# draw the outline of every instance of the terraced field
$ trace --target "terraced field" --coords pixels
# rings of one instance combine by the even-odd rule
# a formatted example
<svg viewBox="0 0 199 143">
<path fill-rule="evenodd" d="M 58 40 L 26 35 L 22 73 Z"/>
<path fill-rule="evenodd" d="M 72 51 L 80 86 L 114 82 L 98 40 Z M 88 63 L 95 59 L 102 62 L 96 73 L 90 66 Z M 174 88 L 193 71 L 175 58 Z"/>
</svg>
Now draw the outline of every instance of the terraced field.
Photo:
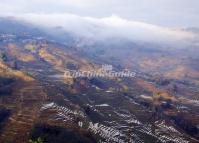
<svg viewBox="0 0 199 143">
<path fill-rule="evenodd" d="M 132 53 L 128 53 L 127 60 L 112 60 L 116 57 L 107 57 L 106 52 L 102 57 L 98 56 L 93 57 L 92 53 L 87 53 L 79 47 L 72 48 L 56 42 L 33 37 L 14 39 L 11 43 L 10 41 L 0 42 L 0 115 L 4 115 L 0 120 L 0 142 L 4 143 L 27 143 L 30 138 L 34 140 L 41 138 L 48 143 L 59 139 L 60 143 L 66 143 L 68 140 L 72 142 L 70 137 L 76 137 L 76 142 L 83 139 L 85 142 L 122 143 L 130 142 L 141 143 L 145 142 L 170 143 L 197 143 L 199 139 L 199 118 L 198 109 L 199 91 L 196 83 L 198 76 L 198 71 L 186 63 L 180 64 L 184 61 L 170 55 L 167 57 L 161 57 L 155 53 L 151 59 L 144 53 L 140 54 L 140 59 Z M 102 65 L 111 63 L 115 71 L 124 70 L 131 70 L 136 73 L 136 77 L 128 78 L 90 78 L 86 77 L 74 78 L 67 78 L 63 76 L 65 71 L 98 71 Z M 136 49 L 137 55 L 140 49 Z M 188 75 L 190 71 L 191 75 Z"/>
<path fill-rule="evenodd" d="M 47 96 L 43 89 L 38 83 L 34 82 L 23 82 L 21 81 L 20 83 L 16 83 L 19 85 L 15 85 L 14 89 L 15 89 L 13 94 L 8 99 L 1 101 L 1 106 L 11 110 L 11 114 L 7 122 L 4 127 L 2 134 L 1 132 L 0 142 L 6 142 L 15 143 L 13 142 L 19 143 L 24 142 L 24 143 L 28 141 L 29 135 L 34 124 L 38 121 L 38 117 L 40 116 L 40 108 L 47 98 Z"/>
</svg>

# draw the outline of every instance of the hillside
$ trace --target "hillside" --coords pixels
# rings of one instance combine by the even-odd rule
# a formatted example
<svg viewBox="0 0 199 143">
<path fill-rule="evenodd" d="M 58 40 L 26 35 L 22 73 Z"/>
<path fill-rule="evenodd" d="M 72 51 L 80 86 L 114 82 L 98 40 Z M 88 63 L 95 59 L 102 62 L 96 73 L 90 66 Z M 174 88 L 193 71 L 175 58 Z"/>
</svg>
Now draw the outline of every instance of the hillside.
<svg viewBox="0 0 199 143">
<path fill-rule="evenodd" d="M 199 104 L 199 72 L 197 60 L 198 57 L 185 56 L 184 52 L 176 54 L 172 50 L 166 52 L 163 50 L 151 48 L 144 45 L 128 43 L 122 51 L 120 44 L 113 49 L 107 49 L 107 45 L 95 45 L 96 50 L 89 46 L 80 46 L 76 43 L 69 46 L 53 38 L 40 29 L 36 34 L 32 30 L 31 25 L 25 26 L 19 22 L 2 19 L 0 21 L 0 31 L 0 142 L 15 143 L 27 143 L 29 139 L 35 140 L 41 138 L 46 143 L 55 143 L 57 140 L 59 143 L 100 142 L 113 142 L 117 143 L 128 142 L 176 142 L 174 143 L 198 142 L 199 138 L 199 118 L 198 114 Z M 129 78 L 121 78 L 117 77 L 109 78 L 83 77 L 75 78 L 74 77 L 68 78 L 64 77 L 65 71 L 99 71 L 102 65 L 113 65 L 114 71 L 129 70 L 135 72 L 137 76 Z M 192 51 L 188 54 L 192 55 Z"/>
</svg>

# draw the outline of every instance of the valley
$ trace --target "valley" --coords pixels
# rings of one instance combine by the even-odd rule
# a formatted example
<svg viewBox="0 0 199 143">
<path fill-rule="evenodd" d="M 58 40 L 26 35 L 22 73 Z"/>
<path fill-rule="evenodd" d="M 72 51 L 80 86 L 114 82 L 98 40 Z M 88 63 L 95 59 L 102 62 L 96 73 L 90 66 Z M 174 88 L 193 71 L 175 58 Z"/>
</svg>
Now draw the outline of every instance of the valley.
<svg viewBox="0 0 199 143">
<path fill-rule="evenodd" d="M 70 143 L 83 142 L 87 143 L 96 142 L 107 142 L 124 143 L 129 142 L 141 143 L 154 142 L 195 143 L 199 142 L 199 83 L 198 57 L 194 56 L 191 58 L 183 53 L 174 54 L 172 50 L 167 53 L 160 50 L 148 49 L 145 51 L 140 50 L 141 45 L 133 45 L 132 49 L 125 48 L 121 51 L 116 47 L 115 49 L 97 48 L 97 51 L 93 50 L 88 50 L 86 46 L 79 47 L 75 45 L 68 46 L 58 41 L 54 41 L 48 37 L 44 37 L 40 32 L 35 35 L 27 30 L 27 34 L 17 32 L 18 34 L 1 31 L 0 50 L 0 116 L 0 142 L 4 143 L 27 143 L 30 139 L 34 140 L 40 138 L 49 143 L 59 140 L 59 143 L 65 143 L 67 139 Z M 115 71 L 127 69 L 136 73 L 136 76 L 131 78 L 121 78 L 117 77 L 109 78 L 89 78 L 85 77 L 79 78 L 65 78 L 54 75 L 64 75 L 65 70 L 95 71 L 99 70 L 103 64 L 112 64 Z M 153 54 L 148 54 L 148 50 Z"/>
</svg>

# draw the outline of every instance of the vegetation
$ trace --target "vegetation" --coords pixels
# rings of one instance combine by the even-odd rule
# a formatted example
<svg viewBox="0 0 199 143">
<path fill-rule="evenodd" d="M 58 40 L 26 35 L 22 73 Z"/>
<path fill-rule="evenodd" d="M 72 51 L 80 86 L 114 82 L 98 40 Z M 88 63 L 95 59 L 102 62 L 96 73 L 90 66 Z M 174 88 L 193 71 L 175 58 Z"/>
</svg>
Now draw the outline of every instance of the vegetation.
<svg viewBox="0 0 199 143">
<path fill-rule="evenodd" d="M 44 143 L 42 139 L 40 137 L 35 140 L 30 139 L 29 142 L 30 143 Z"/>
<path fill-rule="evenodd" d="M 179 126 L 183 129 L 189 134 L 193 136 L 198 134 L 199 131 L 198 130 L 197 126 L 195 125 L 190 121 L 185 119 L 182 115 L 177 115 L 179 116 L 172 116 L 171 119 Z"/>
<path fill-rule="evenodd" d="M 0 129 L 2 129 L 4 126 L 5 121 L 7 120 L 10 115 L 10 111 L 4 108 L 0 108 Z M 1 131 L 0 132 L 1 134 Z"/>
<path fill-rule="evenodd" d="M 36 47 L 32 44 L 26 44 L 24 47 L 24 48 L 33 53 L 36 53 Z"/>
<path fill-rule="evenodd" d="M 12 86 L 12 84 L 15 80 L 12 78 L 0 77 L 0 96 L 10 95 L 12 92 L 11 84 Z"/>
<path fill-rule="evenodd" d="M 93 136 L 89 133 L 83 133 L 75 130 L 75 131 L 71 129 L 67 129 L 62 127 L 57 126 L 53 126 L 46 124 L 36 124 L 32 132 L 31 137 L 32 141 L 37 141 L 37 142 L 29 142 L 32 143 L 43 143 L 41 142 L 39 142 L 38 142 L 39 137 L 41 141 L 41 137 L 45 143 L 80 143 L 92 143 L 97 142 Z"/>
</svg>

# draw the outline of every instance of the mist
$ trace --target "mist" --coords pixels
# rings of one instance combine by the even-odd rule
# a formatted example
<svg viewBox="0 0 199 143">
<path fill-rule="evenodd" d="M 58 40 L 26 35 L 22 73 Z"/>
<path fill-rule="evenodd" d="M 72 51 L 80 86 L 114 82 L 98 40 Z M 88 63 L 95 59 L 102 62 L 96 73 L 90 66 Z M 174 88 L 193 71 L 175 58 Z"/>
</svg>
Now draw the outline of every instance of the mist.
<svg viewBox="0 0 199 143">
<path fill-rule="evenodd" d="M 54 29 L 58 28 L 64 32 L 74 35 L 88 41 L 106 41 L 112 39 L 123 39 L 131 41 L 136 41 L 168 44 L 183 45 L 199 43 L 198 40 L 199 34 L 186 29 L 188 28 L 197 28 L 199 23 L 198 15 L 199 11 L 197 7 L 199 3 L 195 0 L 149 0 L 140 0 L 139 2 L 135 0 L 126 0 L 125 2 L 121 0 L 111 0 L 107 1 L 103 0 L 61 0 L 58 2 L 54 0 L 31 0 L 27 1 L 23 0 L 1 0 L 0 5 L 0 16 L 6 17 L 11 16 L 28 23 L 33 24 L 44 29 Z"/>
<path fill-rule="evenodd" d="M 110 17 L 98 18 L 90 17 L 86 17 L 68 13 L 56 14 L 38 14 L 30 13 L 28 14 L 20 14 L 13 16 L 19 20 L 22 20 L 28 23 L 33 24 L 39 27 L 46 28 L 55 28 L 59 27 L 60 28 L 67 33 L 69 33 L 87 40 L 102 41 L 110 39 L 124 39 L 132 41 L 139 41 L 146 42 L 171 44 L 176 43 L 182 44 L 190 43 L 196 39 L 198 35 L 190 31 L 178 28 L 171 28 L 155 25 L 137 21 L 128 20 L 120 17 L 116 15 L 111 15 Z"/>
</svg>

